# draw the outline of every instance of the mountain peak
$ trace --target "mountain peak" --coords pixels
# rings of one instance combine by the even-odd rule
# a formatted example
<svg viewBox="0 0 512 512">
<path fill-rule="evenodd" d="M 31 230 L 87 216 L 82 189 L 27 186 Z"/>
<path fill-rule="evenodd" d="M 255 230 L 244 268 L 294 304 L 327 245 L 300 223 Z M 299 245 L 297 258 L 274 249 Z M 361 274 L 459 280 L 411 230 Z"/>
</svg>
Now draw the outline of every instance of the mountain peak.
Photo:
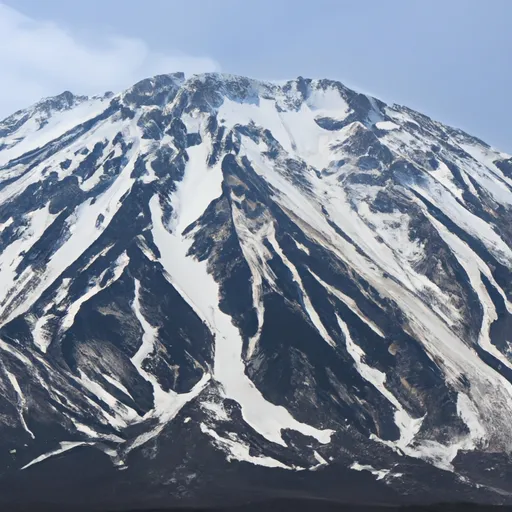
<svg viewBox="0 0 512 512">
<path fill-rule="evenodd" d="M 384 103 L 331 80 L 301 78 L 278 84 L 215 72 L 187 77 L 177 73 L 151 77 L 116 95 L 87 98 L 66 92 L 10 117 L 0 125 L 0 437 L 0 457 L 8 458 L 7 481 L 23 487 L 33 477 L 64 483 L 69 465 L 104 477 L 81 480 L 90 499 L 100 509 L 113 487 L 131 503 L 147 497 L 146 506 L 161 505 L 158 496 L 187 495 L 193 501 L 243 482 L 241 493 L 273 493 L 285 489 L 344 499 L 361 488 L 379 501 L 413 492 L 426 500 L 466 499 L 509 504 L 512 491 L 508 460 L 512 449 L 512 348 L 508 334 L 512 321 L 512 160 L 479 140 L 407 108 Z M 53 501 L 56 487 L 40 485 L 41 501 Z M 76 504 L 75 489 L 64 494 L 67 503 Z M 11 488 L 0 480 L 0 494 L 10 496 Z"/>
</svg>

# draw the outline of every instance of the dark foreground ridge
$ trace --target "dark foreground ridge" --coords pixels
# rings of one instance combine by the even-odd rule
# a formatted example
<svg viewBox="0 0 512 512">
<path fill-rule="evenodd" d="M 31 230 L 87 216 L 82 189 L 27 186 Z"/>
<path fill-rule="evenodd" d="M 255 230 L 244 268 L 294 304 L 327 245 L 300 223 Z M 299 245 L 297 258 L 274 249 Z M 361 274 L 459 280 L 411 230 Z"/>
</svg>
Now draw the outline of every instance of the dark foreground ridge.
<svg viewBox="0 0 512 512">
<path fill-rule="evenodd" d="M 436 504 L 421 506 L 368 506 L 330 503 L 315 501 L 276 500 L 278 501 L 262 502 L 233 507 L 209 509 L 164 509 L 148 511 L 139 510 L 130 512 L 487 512 L 507 512 L 512 510 L 512 507 L 470 504 L 466 503 Z"/>
<path fill-rule="evenodd" d="M 399 506 L 389 506 L 344 504 L 321 501 L 279 499 L 281 500 L 263 501 L 235 506 L 208 508 L 186 508 L 132 509 L 122 510 L 122 512 L 508 512 L 512 511 L 512 507 L 465 503 L 443 503 L 427 505 Z M 62 509 L 47 505 L 28 509 L 22 508 L 9 509 L 10 512 L 121 512 L 121 509 L 110 509 L 70 508 Z"/>
</svg>

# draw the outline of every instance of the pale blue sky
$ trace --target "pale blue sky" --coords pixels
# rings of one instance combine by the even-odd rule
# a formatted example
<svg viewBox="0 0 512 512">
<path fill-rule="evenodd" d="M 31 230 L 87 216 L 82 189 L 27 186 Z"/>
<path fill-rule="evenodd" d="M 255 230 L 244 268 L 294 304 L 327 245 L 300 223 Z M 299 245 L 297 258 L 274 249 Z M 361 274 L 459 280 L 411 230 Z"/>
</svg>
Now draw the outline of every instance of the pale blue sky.
<svg viewBox="0 0 512 512">
<path fill-rule="evenodd" d="M 266 79 L 284 79 L 298 76 L 335 78 L 356 89 L 371 93 L 386 101 L 404 104 L 480 137 L 501 150 L 512 152 L 512 0 L 169 0 L 0 0 L 0 64 L 4 71 L 0 94 L 13 99 L 0 101 L 0 115 L 31 102 L 41 95 L 57 94 L 66 88 L 78 93 L 93 93 L 108 89 L 120 89 L 149 74 L 175 71 L 182 67 L 187 72 L 215 70 Z"/>
</svg>

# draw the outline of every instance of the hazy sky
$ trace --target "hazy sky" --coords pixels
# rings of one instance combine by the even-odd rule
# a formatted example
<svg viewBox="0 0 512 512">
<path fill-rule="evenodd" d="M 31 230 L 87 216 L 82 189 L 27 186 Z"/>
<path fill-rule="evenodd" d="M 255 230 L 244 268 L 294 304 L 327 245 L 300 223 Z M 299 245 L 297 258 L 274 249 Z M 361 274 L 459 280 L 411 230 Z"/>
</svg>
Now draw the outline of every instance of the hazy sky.
<svg viewBox="0 0 512 512">
<path fill-rule="evenodd" d="M 67 89 L 77 93 L 95 94 L 110 89 L 118 91 L 147 76 L 180 70 L 190 73 L 215 70 L 265 79 L 284 79 L 298 76 L 335 78 L 359 90 L 373 94 L 385 101 L 404 104 L 480 137 L 500 149 L 512 152 L 512 0 L 153 0 L 0 0 L 0 117 L 46 96 L 57 94 Z"/>
</svg>

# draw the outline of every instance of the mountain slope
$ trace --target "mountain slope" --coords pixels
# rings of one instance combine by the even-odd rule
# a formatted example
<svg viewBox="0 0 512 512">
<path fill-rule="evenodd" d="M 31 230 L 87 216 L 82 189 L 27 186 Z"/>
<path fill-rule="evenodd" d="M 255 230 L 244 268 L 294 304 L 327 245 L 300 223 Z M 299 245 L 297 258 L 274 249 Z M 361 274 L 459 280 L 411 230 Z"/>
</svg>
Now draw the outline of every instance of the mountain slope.
<svg viewBox="0 0 512 512">
<path fill-rule="evenodd" d="M 195 498 L 219 493 L 235 469 L 243 481 L 263 478 L 262 489 L 300 489 L 317 479 L 312 494 L 338 499 L 357 485 L 342 486 L 332 497 L 332 478 L 350 473 L 346 482 L 371 475 L 377 500 L 395 500 L 415 489 L 412 500 L 469 497 L 475 500 L 510 502 L 509 455 L 512 448 L 512 347 L 509 335 L 512 309 L 511 157 L 468 135 L 404 107 L 390 106 L 329 80 L 296 79 L 281 86 L 228 75 L 209 74 L 191 77 L 175 74 L 146 79 L 119 95 L 90 99 L 66 93 L 15 114 L 0 124 L 0 312 L 2 473 L 8 489 L 44 480 L 45 464 L 60 482 L 68 464 L 105 467 L 110 482 L 143 484 L 145 472 L 159 472 L 153 488 Z M 177 448 L 186 439 L 189 453 Z"/>
</svg>

